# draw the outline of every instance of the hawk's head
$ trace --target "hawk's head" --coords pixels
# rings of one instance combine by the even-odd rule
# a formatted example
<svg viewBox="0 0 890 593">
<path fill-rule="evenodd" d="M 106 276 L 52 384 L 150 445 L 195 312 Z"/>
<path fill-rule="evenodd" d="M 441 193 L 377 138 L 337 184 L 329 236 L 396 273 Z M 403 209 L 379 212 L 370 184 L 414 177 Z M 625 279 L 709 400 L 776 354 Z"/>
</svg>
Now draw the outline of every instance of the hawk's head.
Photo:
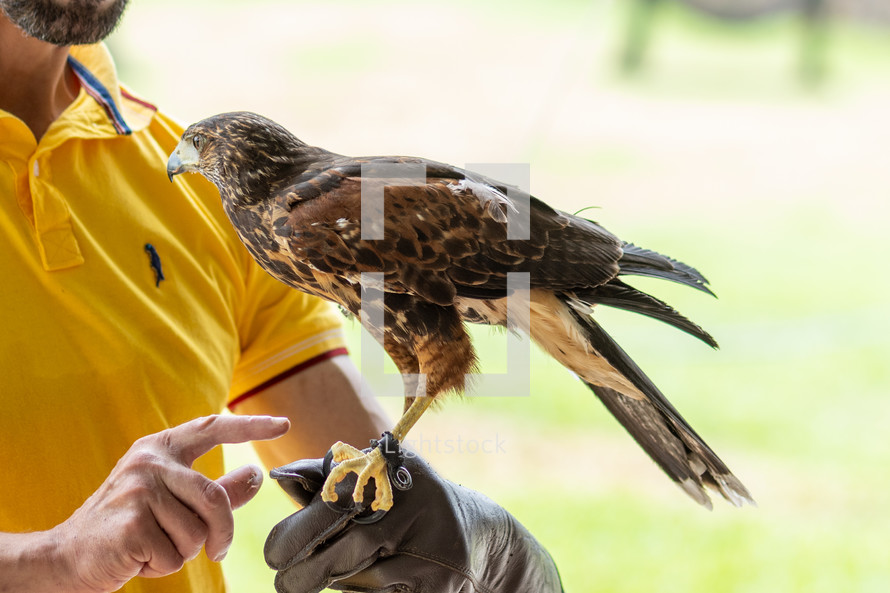
<svg viewBox="0 0 890 593">
<path fill-rule="evenodd" d="M 186 129 L 179 144 L 170 156 L 167 165 L 167 171 L 171 181 L 173 176 L 185 172 L 199 172 L 216 185 L 224 197 L 245 204 L 255 203 L 267 197 L 271 188 L 277 180 L 294 174 L 296 166 L 306 161 L 306 153 L 313 151 L 282 126 L 262 116 L 248 112 L 233 112 L 213 116 L 196 123 Z"/>
</svg>

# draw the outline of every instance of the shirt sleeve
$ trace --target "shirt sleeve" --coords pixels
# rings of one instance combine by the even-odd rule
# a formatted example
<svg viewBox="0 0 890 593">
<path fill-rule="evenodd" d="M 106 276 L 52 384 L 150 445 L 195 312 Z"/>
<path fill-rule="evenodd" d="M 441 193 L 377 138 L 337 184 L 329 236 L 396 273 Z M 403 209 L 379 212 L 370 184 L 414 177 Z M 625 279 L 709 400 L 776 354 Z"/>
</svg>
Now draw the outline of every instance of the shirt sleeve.
<svg viewBox="0 0 890 593">
<path fill-rule="evenodd" d="M 229 396 L 229 403 L 275 378 L 316 359 L 333 352 L 346 353 L 345 340 L 342 329 L 342 316 L 333 304 L 289 287 L 273 278 L 251 260 L 248 268 L 243 306 L 238 324 L 241 353 L 235 368 Z"/>
</svg>

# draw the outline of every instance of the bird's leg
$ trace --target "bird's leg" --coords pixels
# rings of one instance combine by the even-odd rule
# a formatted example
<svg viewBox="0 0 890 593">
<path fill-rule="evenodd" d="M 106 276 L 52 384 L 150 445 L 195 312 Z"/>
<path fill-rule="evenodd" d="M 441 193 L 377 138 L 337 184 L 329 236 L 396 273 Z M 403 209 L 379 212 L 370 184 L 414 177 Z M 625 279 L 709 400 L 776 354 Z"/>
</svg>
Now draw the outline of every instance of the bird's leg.
<svg viewBox="0 0 890 593">
<path fill-rule="evenodd" d="M 399 442 L 402 442 L 407 433 L 416 423 L 427 409 L 433 404 L 434 397 L 416 397 L 391 432 Z"/>
<path fill-rule="evenodd" d="M 356 448 L 341 442 L 336 443 L 331 449 L 333 461 L 339 463 L 331 471 L 325 482 L 322 492 L 322 499 L 327 502 L 337 501 L 338 497 L 335 491 L 336 484 L 343 480 L 350 472 L 354 472 L 359 476 L 353 491 L 353 500 L 359 505 L 363 500 L 365 486 L 372 476 L 375 481 L 375 498 L 371 505 L 372 510 L 389 510 L 393 503 L 392 490 L 387 463 L 380 445 L 372 440 L 373 450 L 366 454 Z M 419 398 L 415 397 L 427 386 L 420 381 L 418 360 L 412 351 L 397 341 L 390 335 L 379 336 L 385 349 L 399 369 L 403 379 L 406 397 L 413 399 L 412 406 Z M 403 427 L 403 419 L 408 415 L 407 410 L 393 432 L 397 445 L 409 427 L 415 423 L 419 413 L 407 427 Z M 390 446 L 391 442 L 387 441 L 381 446 Z"/>
<path fill-rule="evenodd" d="M 370 479 L 374 477 L 376 488 L 375 498 L 371 505 L 371 510 L 388 510 L 394 505 L 390 470 L 398 467 L 400 455 L 399 444 L 433 402 L 438 394 L 449 391 L 463 391 L 464 377 L 475 367 L 475 353 L 455 309 L 450 317 L 443 317 L 452 324 L 442 327 L 442 332 L 415 336 L 412 347 L 407 347 L 389 335 L 383 337 L 384 348 L 399 369 L 405 383 L 405 393 L 411 403 L 390 434 L 384 436 L 381 442 L 372 442 L 373 450 L 366 454 L 340 442 L 332 448 L 334 460 L 340 462 L 329 475 L 322 490 L 322 498 L 327 502 L 337 501 L 335 486 L 351 472 L 358 474 L 358 479 L 353 491 L 353 500 L 360 505 L 364 498 L 364 489 Z M 438 315 L 443 316 L 443 311 L 437 310 Z"/>
</svg>

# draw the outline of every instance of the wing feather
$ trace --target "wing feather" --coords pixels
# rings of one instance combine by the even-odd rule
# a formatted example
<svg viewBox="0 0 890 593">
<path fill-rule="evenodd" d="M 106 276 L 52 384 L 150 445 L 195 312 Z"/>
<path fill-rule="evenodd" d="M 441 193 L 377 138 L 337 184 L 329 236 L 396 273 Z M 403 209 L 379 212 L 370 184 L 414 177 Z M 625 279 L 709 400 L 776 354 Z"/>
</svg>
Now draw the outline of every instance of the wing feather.
<svg viewBox="0 0 890 593">
<path fill-rule="evenodd" d="M 507 272 L 528 272 L 533 286 L 565 291 L 601 285 L 617 276 L 622 243 L 609 232 L 590 221 L 570 216 L 519 190 L 457 168 L 432 161 L 400 157 L 352 158 L 340 157 L 329 163 L 326 169 L 301 177 L 296 184 L 281 191 L 277 201 L 288 214 L 278 219 L 277 233 L 288 240 L 288 247 L 294 256 L 316 270 L 353 277 L 362 272 L 386 272 L 388 290 L 415 294 L 438 304 L 451 304 L 457 295 L 496 299 L 505 293 Z M 378 241 L 361 239 L 361 170 L 363 162 L 394 164 L 426 164 L 427 182 L 419 184 L 404 180 L 387 180 L 384 192 L 384 238 Z M 515 200 L 527 200 L 529 205 L 530 235 L 527 240 L 508 240 L 507 214 Z"/>
</svg>

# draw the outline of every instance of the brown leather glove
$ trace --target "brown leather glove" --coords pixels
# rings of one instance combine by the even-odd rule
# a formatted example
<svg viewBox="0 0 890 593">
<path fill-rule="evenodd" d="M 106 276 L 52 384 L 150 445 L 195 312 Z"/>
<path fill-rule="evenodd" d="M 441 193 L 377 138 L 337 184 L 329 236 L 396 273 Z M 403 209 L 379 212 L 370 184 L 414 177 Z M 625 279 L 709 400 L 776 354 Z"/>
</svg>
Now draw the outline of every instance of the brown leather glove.
<svg viewBox="0 0 890 593">
<path fill-rule="evenodd" d="M 351 504 L 352 483 L 338 485 L 338 507 L 335 511 L 322 501 L 319 493 L 325 478 L 322 460 L 303 460 L 272 470 L 271 475 L 289 495 L 305 508 L 285 519 L 273 528 L 265 544 L 265 560 L 277 573 L 274 586 L 279 593 L 316 593 L 327 587 L 337 590 L 366 593 L 401 592 L 424 593 L 554 593 L 563 591 L 557 569 L 548 553 L 514 517 L 484 495 L 440 478 L 427 463 L 412 454 L 403 462 L 413 478 L 413 487 L 405 491 L 394 489 L 394 507 L 377 522 L 362 525 L 352 520 L 357 512 L 339 508 L 342 500 Z M 366 489 L 366 502 L 373 498 L 373 488 Z"/>
</svg>

